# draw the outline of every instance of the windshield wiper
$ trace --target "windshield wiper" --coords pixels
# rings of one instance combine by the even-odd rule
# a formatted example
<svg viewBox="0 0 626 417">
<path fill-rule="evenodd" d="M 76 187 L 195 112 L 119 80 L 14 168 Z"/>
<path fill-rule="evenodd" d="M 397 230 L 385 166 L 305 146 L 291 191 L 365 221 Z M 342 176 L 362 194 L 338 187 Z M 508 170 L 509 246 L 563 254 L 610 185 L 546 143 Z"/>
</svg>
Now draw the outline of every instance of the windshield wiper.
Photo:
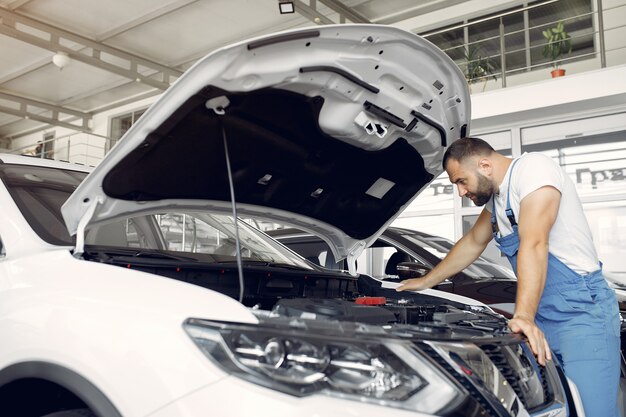
<svg viewBox="0 0 626 417">
<path fill-rule="evenodd" d="M 307 268 L 291 264 L 274 262 L 258 260 L 242 260 L 242 265 L 247 266 L 261 266 L 288 269 L 302 270 Z M 213 264 L 223 265 L 236 264 L 235 260 L 231 261 L 219 261 Z"/>
<path fill-rule="evenodd" d="M 194 263 L 199 261 L 197 258 L 181 256 L 162 252 L 137 250 L 137 248 L 124 248 L 98 247 L 90 246 L 84 253 L 91 259 L 97 259 L 102 262 L 120 261 L 124 259 L 124 262 L 132 262 L 133 259 L 143 259 L 147 261 L 151 259 L 156 262 L 173 261 L 184 263 Z"/>
<path fill-rule="evenodd" d="M 192 257 L 188 257 L 160 252 L 153 252 L 139 251 L 131 255 L 134 257 L 139 258 L 165 259 L 174 260 L 185 262 L 192 261 L 197 263 L 198 259 Z"/>
</svg>

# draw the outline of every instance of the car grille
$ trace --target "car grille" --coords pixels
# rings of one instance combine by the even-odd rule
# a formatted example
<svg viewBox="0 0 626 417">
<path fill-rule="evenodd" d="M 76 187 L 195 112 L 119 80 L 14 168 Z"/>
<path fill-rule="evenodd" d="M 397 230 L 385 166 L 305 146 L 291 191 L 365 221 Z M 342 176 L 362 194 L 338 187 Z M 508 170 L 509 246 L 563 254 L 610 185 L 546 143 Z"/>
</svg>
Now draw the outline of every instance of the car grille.
<svg viewBox="0 0 626 417">
<path fill-rule="evenodd" d="M 526 409 L 530 411 L 551 402 L 553 399 L 552 391 L 546 373 L 546 368 L 538 365 L 529 349 L 526 345 L 518 344 L 505 345 L 495 344 L 484 344 L 479 346 L 495 365 L 502 375 L 511 386 Z"/>
<path fill-rule="evenodd" d="M 494 406 L 494 405 L 490 403 L 470 380 L 462 378 L 456 380 L 467 390 L 470 395 L 478 404 L 482 408 L 481 415 L 487 417 L 498 417 L 501 415 Z M 428 355 L 450 375 L 455 375 L 456 372 L 452 366 L 431 347 L 426 344 L 418 343 L 417 346 Z"/>
</svg>

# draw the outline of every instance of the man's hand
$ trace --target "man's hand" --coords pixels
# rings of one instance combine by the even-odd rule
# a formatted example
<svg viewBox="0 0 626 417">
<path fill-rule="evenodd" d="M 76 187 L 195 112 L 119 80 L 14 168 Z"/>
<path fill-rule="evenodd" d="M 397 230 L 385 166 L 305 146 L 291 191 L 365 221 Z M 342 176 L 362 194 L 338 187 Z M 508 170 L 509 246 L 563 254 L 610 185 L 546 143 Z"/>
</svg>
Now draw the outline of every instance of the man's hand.
<svg viewBox="0 0 626 417">
<path fill-rule="evenodd" d="M 509 321 L 508 326 L 515 333 L 521 333 L 526 336 L 529 342 L 531 349 L 536 357 L 539 364 L 545 366 L 547 361 L 551 361 L 552 360 L 550 348 L 544 334 L 534 322 L 534 321 L 524 317 L 515 317 Z"/>
<path fill-rule="evenodd" d="M 432 286 L 426 278 L 427 277 L 419 277 L 421 278 L 416 278 L 404 280 L 400 282 L 401 286 L 397 287 L 396 290 L 398 292 L 407 290 L 411 290 L 418 291 L 431 288 Z"/>
</svg>

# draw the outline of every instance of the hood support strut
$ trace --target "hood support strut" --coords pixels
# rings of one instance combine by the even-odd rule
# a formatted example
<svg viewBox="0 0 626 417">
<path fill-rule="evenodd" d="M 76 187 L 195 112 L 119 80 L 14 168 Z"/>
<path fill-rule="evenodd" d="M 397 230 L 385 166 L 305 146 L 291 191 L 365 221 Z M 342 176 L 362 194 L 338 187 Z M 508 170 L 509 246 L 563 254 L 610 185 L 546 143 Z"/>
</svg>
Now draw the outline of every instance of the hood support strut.
<svg viewBox="0 0 626 417">
<path fill-rule="evenodd" d="M 232 169 L 230 163 L 226 132 L 224 124 L 224 120 L 223 117 L 220 121 L 221 128 L 228 176 L 232 210 L 236 242 L 236 258 L 238 270 L 239 284 L 239 302 L 243 304 L 244 288 L 243 268 L 242 264 L 240 242 L 239 232 L 237 211 L 235 194 L 232 175 Z M 214 109 L 217 115 L 224 114 L 223 107 L 221 110 Z"/>
<path fill-rule="evenodd" d="M 350 250 L 346 259 L 349 273 L 353 276 L 357 276 L 357 267 L 356 263 L 357 259 L 362 253 L 365 248 L 365 242 L 359 241 Z"/>
<path fill-rule="evenodd" d="M 72 255 L 76 258 L 80 258 L 84 252 L 85 238 L 85 228 L 92 218 L 95 212 L 97 205 L 101 203 L 101 199 L 96 198 L 92 200 L 84 214 L 81 218 L 78 224 L 76 234 L 76 246 Z"/>
</svg>

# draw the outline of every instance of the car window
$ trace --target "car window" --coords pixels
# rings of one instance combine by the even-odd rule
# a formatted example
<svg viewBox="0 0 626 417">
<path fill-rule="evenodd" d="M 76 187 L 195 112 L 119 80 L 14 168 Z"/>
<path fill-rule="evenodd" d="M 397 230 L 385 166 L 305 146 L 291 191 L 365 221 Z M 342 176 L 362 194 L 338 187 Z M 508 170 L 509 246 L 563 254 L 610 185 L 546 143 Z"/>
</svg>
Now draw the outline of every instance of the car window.
<svg viewBox="0 0 626 417">
<path fill-rule="evenodd" d="M 136 216 L 90 227 L 85 231 L 85 244 L 89 245 L 174 251 L 214 255 L 212 259 L 219 261 L 235 260 L 235 228 L 232 216 L 206 213 L 186 213 L 172 212 Z M 44 240 L 54 245 L 75 246 L 75 237 L 69 235 L 61 213 L 61 207 L 87 174 L 86 173 L 55 168 L 17 165 L 2 165 L 0 169 L 0 179 L 5 185 L 24 217 L 33 229 Z M 266 235 L 242 221 L 238 221 L 238 226 L 241 250 L 241 254 L 245 259 L 292 265 L 308 269 L 312 268 L 303 259 Z"/>
<path fill-rule="evenodd" d="M 462 271 L 464 274 L 474 279 L 497 278 L 514 279 L 515 277 L 512 271 L 493 262 L 483 257 L 479 257 L 476 261 Z M 449 250 L 453 247 L 454 243 L 446 239 L 439 237 L 426 237 L 407 233 L 402 236 L 434 255 L 439 259 L 443 259 L 448 254 Z"/>
<path fill-rule="evenodd" d="M 236 241 L 238 233 L 241 256 L 245 259 L 294 265 L 310 269 L 304 260 L 273 239 L 239 218 L 236 227 L 233 216 L 200 212 L 174 213 L 162 213 L 154 215 L 168 250 L 173 251 L 210 254 L 214 256 L 216 260 L 221 261 L 235 258 L 237 248 Z"/>
<path fill-rule="evenodd" d="M 163 249 L 165 245 L 159 244 L 159 240 L 153 231 L 149 233 L 147 225 L 151 220 L 152 216 L 141 216 L 136 218 L 128 219 L 91 227 L 85 231 L 85 243 L 88 245 L 93 245 L 123 247 L 150 249 Z M 145 225 L 139 227 L 140 222 Z"/>
<path fill-rule="evenodd" d="M 414 262 L 427 267 L 431 267 L 402 250 L 391 245 L 388 245 L 379 240 L 375 245 L 364 250 L 357 260 L 357 272 L 366 274 L 378 279 L 393 278 L 397 278 L 397 265 L 401 262 Z"/>
<path fill-rule="evenodd" d="M 61 215 L 60 209 L 71 193 L 71 190 L 57 189 L 43 185 L 37 186 L 31 186 L 17 187 L 12 190 L 12 194 L 22 213 L 33 229 L 41 238 L 49 243 L 60 245 L 72 245 L 75 239 L 69 235 L 65 224 Z"/>
<path fill-rule="evenodd" d="M 234 254 L 234 246 L 227 242 L 228 238 L 217 229 L 193 216 L 182 213 L 163 213 L 155 216 L 159 228 L 164 237 L 168 250 L 181 252 L 202 253 L 219 253 L 218 249 L 225 254 Z"/>
<path fill-rule="evenodd" d="M 16 165 L 5 165 L 0 168 L 0 177 L 24 217 L 36 233 L 44 240 L 49 243 L 59 245 L 73 245 L 74 239 L 68 233 L 61 214 L 61 206 L 75 189 L 86 175 L 87 173 L 53 168 Z"/>
<path fill-rule="evenodd" d="M 379 239 L 373 246 L 365 249 L 357 259 L 356 264 L 358 273 L 368 275 L 380 279 L 393 278 L 397 278 L 397 265 L 401 262 L 413 262 L 428 268 L 432 268 L 432 265 L 425 261 L 416 257 L 386 241 Z M 327 243 L 320 238 L 310 235 L 302 235 L 304 236 L 286 237 L 279 237 L 280 241 L 291 249 L 310 261 L 324 267 L 331 269 L 348 269 L 345 260 L 335 262 L 334 257 Z"/>
<path fill-rule="evenodd" d="M 232 216 L 202 212 L 162 212 L 160 213 L 137 216 L 103 225 L 94 226 L 87 230 L 85 239 L 86 245 L 138 248 L 195 254 L 210 255 L 201 257 L 202 261 L 227 262 L 236 260 L 236 237 L 238 231 L 241 255 L 244 260 L 293 265 L 307 269 L 312 269 L 301 257 L 295 254 L 276 241 L 241 220 L 237 222 L 237 232 Z"/>
<path fill-rule="evenodd" d="M 289 238 L 281 239 L 280 241 L 292 250 L 314 264 L 333 270 L 340 270 L 347 269 L 344 264 L 344 261 L 336 262 L 333 254 L 328 244 L 321 239 L 312 239 L 309 237 L 305 238 Z"/>
</svg>

